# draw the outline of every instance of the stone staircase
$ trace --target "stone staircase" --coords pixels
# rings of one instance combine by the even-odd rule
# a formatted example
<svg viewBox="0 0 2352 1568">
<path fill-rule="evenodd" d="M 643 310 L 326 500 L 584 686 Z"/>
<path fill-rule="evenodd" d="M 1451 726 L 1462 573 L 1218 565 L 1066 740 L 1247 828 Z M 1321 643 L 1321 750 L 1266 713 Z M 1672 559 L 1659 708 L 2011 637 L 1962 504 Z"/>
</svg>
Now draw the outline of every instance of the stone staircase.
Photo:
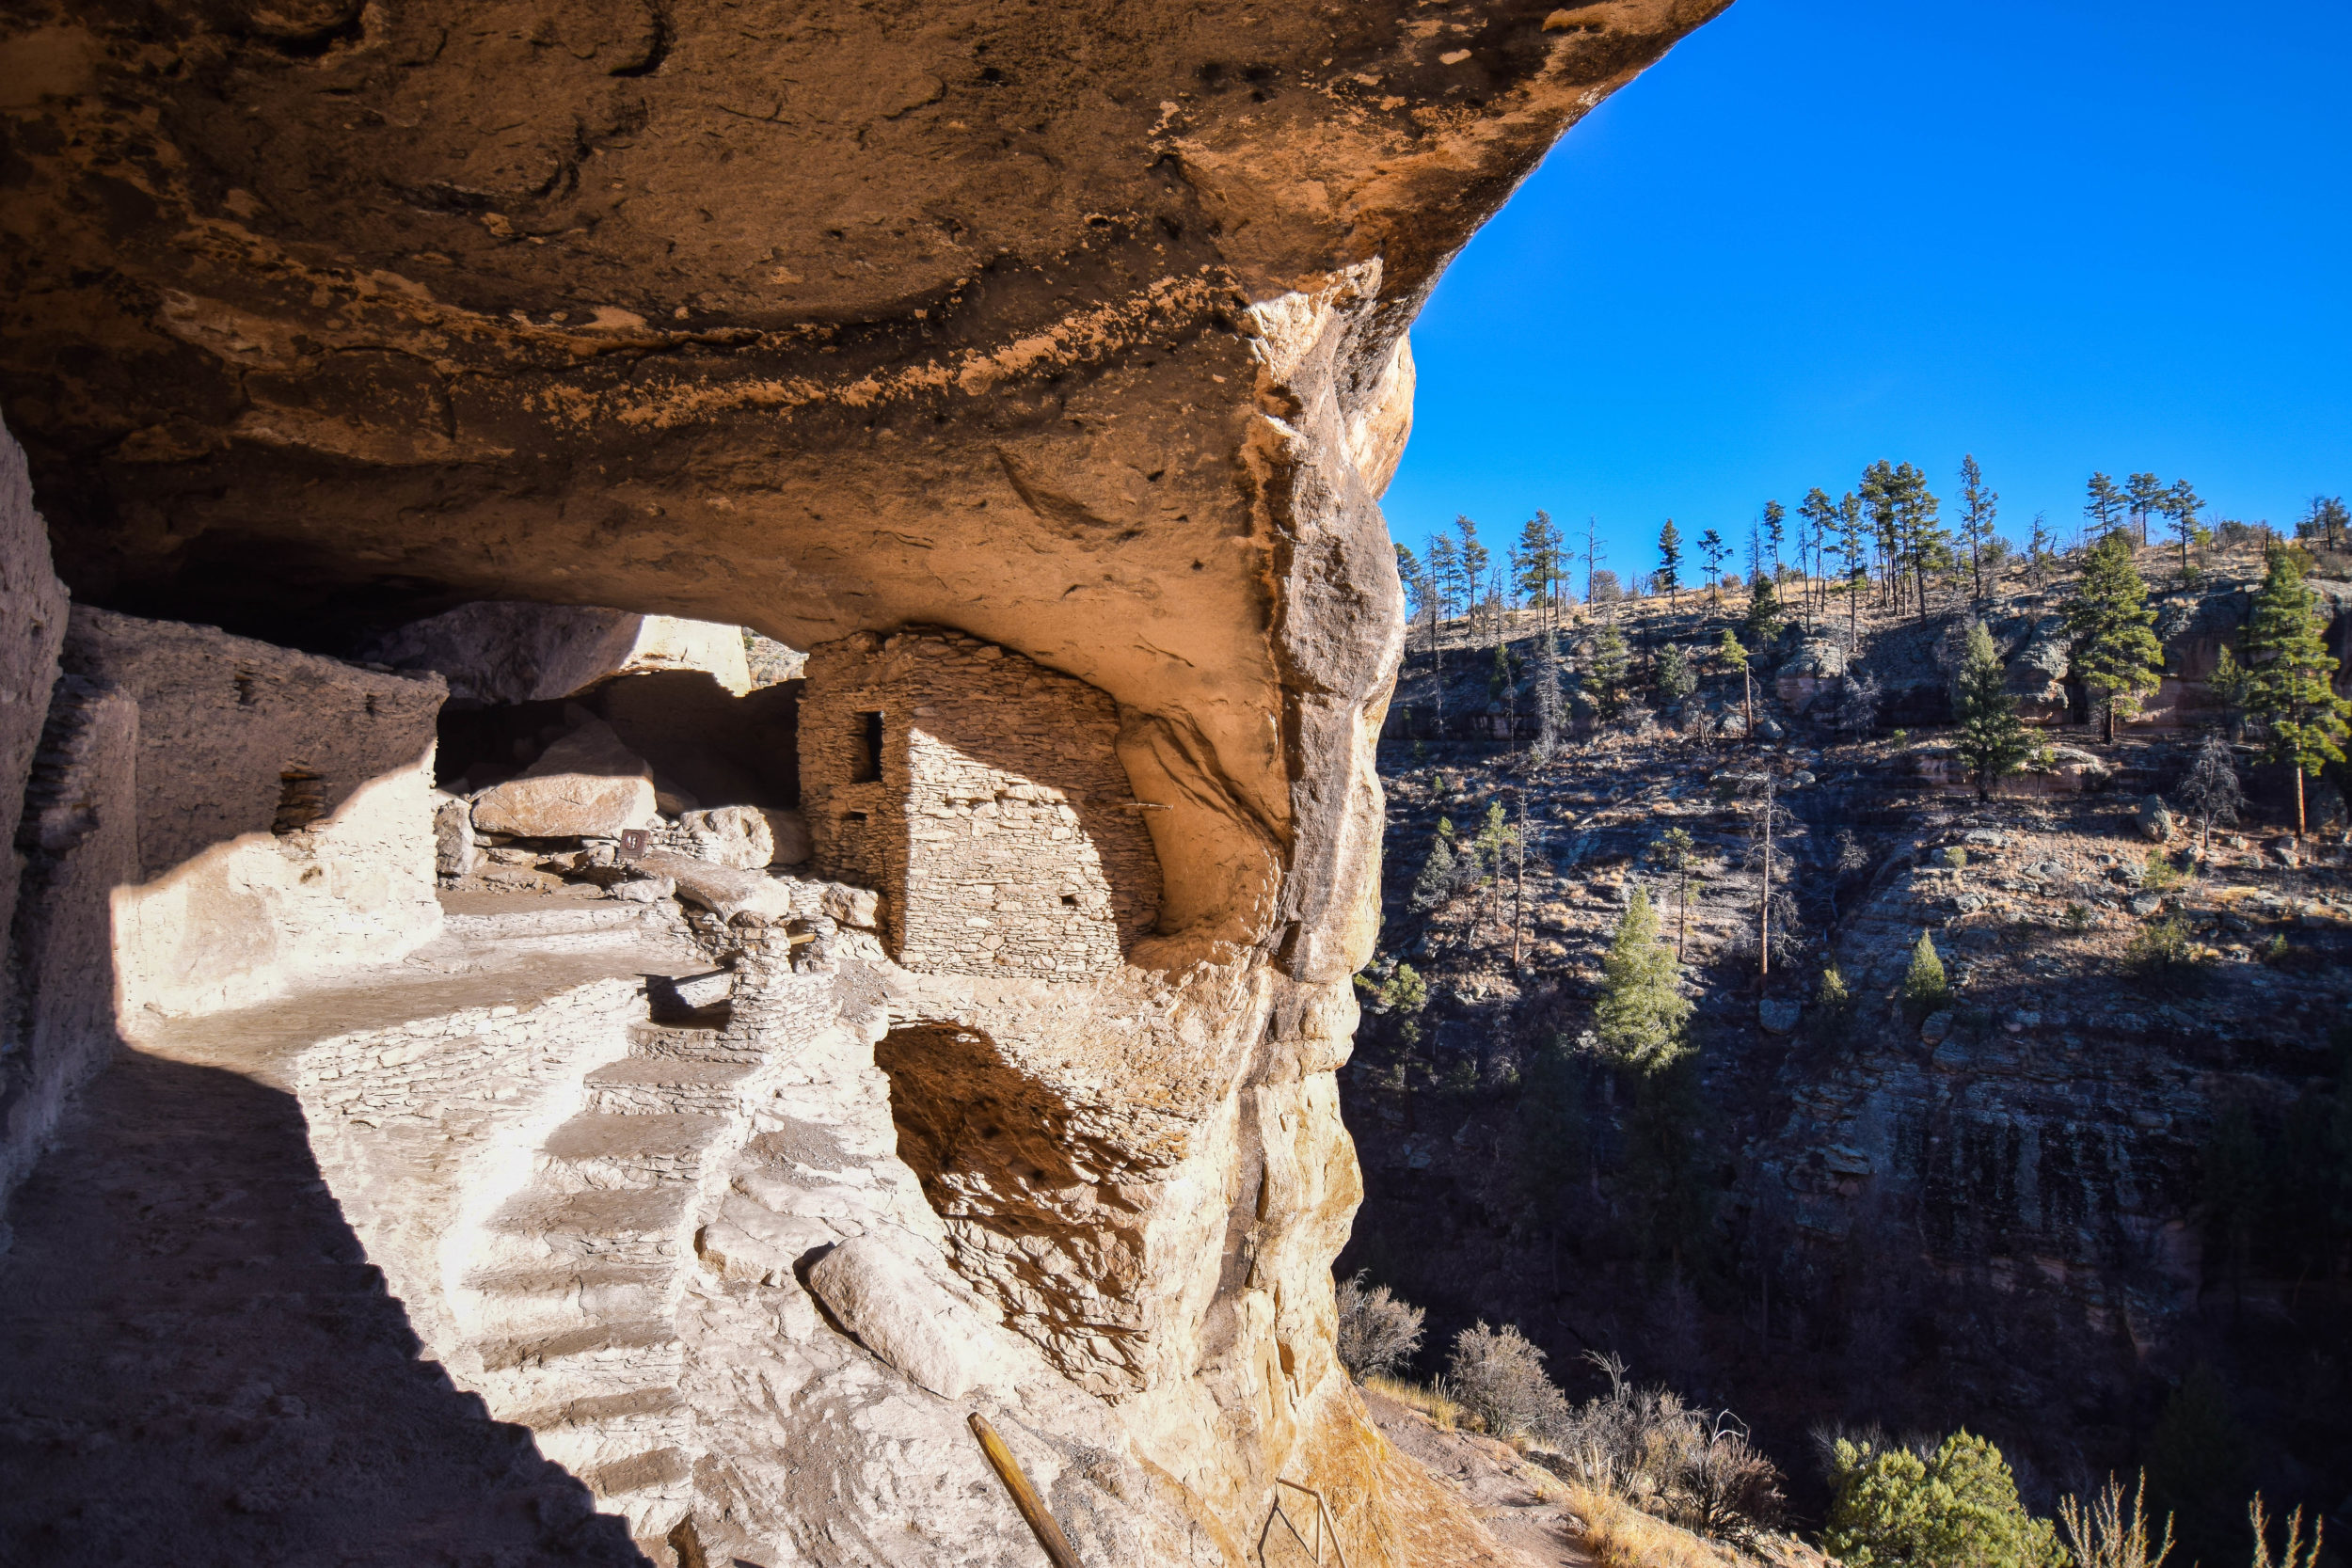
<svg viewBox="0 0 2352 1568">
<path fill-rule="evenodd" d="M 532 1428 L 545 1455 L 585 1480 L 640 1539 L 661 1536 L 683 1513 L 690 1497 L 689 1411 L 675 1385 L 684 1357 L 672 1323 L 693 1255 L 692 1233 L 749 1135 L 763 1053 L 708 1020 L 680 1024 L 643 1022 L 630 1028 L 628 1054 L 583 1075 L 579 1110 L 554 1129 L 533 1156 L 528 1180 L 493 1208 L 469 1237 L 453 1297 L 480 1365 L 468 1375 L 497 1418 Z"/>
</svg>

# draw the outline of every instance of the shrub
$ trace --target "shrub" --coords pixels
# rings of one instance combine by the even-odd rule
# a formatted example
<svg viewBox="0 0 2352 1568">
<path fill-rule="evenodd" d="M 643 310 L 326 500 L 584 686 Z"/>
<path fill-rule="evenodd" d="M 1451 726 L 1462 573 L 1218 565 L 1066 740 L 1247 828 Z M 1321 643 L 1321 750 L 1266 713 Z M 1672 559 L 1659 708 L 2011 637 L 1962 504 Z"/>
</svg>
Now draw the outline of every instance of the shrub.
<svg viewBox="0 0 2352 1568">
<path fill-rule="evenodd" d="M 1921 1016 L 1937 1011 L 1948 1003 L 1950 991 L 1945 968 L 1929 931 L 1922 928 L 1902 986 L 1907 1007 L 1915 1015 Z"/>
<path fill-rule="evenodd" d="M 1942 857 L 1946 865 L 1952 870 L 1964 870 L 1968 863 L 1966 851 L 1963 847 L 1953 846 L 1944 849 Z"/>
<path fill-rule="evenodd" d="M 1423 1310 L 1395 1298 L 1387 1286 L 1368 1285 L 1366 1272 L 1361 1271 L 1340 1285 L 1337 1293 L 1338 1322 L 1335 1353 L 1351 1376 L 1360 1382 L 1375 1376 L 1391 1376 L 1418 1352 L 1423 1338 Z"/>
<path fill-rule="evenodd" d="M 2122 965 L 2127 973 L 2145 979 L 2176 980 L 2185 977 L 2197 968 L 2197 958 L 2185 919 L 2177 913 L 2144 927 L 2126 944 Z"/>
<path fill-rule="evenodd" d="M 1483 1320 L 1455 1338 L 1443 1391 L 1482 1422 L 1488 1433 L 1502 1436 L 1539 1432 L 1558 1426 L 1567 1417 L 1567 1402 L 1543 1370 L 1544 1354 L 1512 1324 L 1492 1330 Z"/>
<path fill-rule="evenodd" d="M 2126 1509 L 2124 1492 L 2112 1474 L 2102 1491 L 2094 1495 L 2087 1507 L 2072 1496 L 2060 1500 L 2060 1516 L 2076 1568 L 2161 1568 L 2173 1544 L 2172 1520 L 2166 1516 L 2160 1541 L 2152 1547 L 2144 1504 L 2147 1488 L 2144 1471 Z"/>
<path fill-rule="evenodd" d="M 1587 1354 L 1611 1377 L 1611 1391 L 1580 1406 L 1546 1435 L 1559 1452 L 1551 1466 L 1572 1481 L 1620 1497 L 1685 1528 L 1721 1536 L 1740 1536 L 1779 1520 L 1783 1507 L 1780 1471 L 1751 1442 L 1745 1431 L 1728 1412 L 1711 1414 L 1690 1406 L 1669 1388 L 1635 1386 L 1627 1380 L 1621 1359 Z"/>
<path fill-rule="evenodd" d="M 1997 1447 L 1964 1431 L 1954 1433 L 1927 1456 L 1908 1448 L 1863 1445 L 1840 1439 L 1832 1450 L 1835 1495 L 1823 1548 L 1851 1568 L 2058 1568 L 2068 1560 L 2051 1522 L 2031 1516 L 2019 1501 L 2013 1478 Z"/>
</svg>

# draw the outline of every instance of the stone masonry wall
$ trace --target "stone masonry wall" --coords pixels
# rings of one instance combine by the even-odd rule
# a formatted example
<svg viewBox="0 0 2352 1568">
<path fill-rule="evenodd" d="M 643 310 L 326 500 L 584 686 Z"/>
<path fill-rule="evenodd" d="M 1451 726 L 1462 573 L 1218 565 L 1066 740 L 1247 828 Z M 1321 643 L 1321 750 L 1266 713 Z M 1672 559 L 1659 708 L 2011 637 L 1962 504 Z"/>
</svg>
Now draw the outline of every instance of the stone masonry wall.
<svg viewBox="0 0 2352 1568">
<path fill-rule="evenodd" d="M 67 1097 L 106 1060 L 116 1042 L 117 975 L 112 958 L 111 903 L 116 889 L 136 876 L 137 847 L 134 782 L 138 710 L 126 694 L 102 684 L 69 675 L 56 682 L 13 845 L 24 866 L 15 917 L 8 927 L 7 964 L 12 981 L 0 1012 L 0 1205 L 30 1170 L 55 1126 Z"/>
<path fill-rule="evenodd" d="M 1116 748 L 1118 707 L 1103 691 L 967 636 L 930 631 L 850 638 L 811 650 L 800 732 L 803 800 L 819 874 L 881 889 L 894 958 L 908 969 L 929 973 L 1073 978 L 1108 972 L 1155 920 L 1162 888 L 1158 860 Z"/>
<path fill-rule="evenodd" d="M 176 1016 L 243 1005 L 278 994 L 301 974 L 397 958 L 437 933 L 431 765 L 443 685 L 439 678 L 378 673 L 200 627 L 75 607 L 63 657 L 69 672 L 119 685 L 138 705 L 138 875 L 144 881 L 117 899 L 117 957 L 125 1006 Z"/>
</svg>

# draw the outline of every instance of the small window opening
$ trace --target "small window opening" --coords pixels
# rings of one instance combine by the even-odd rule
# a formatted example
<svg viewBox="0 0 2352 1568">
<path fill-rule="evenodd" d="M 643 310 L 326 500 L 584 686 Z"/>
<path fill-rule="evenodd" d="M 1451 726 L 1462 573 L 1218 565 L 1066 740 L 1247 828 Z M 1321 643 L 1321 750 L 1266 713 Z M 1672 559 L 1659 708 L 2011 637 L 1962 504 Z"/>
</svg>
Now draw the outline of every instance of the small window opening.
<svg viewBox="0 0 2352 1568">
<path fill-rule="evenodd" d="M 240 672 L 233 676 L 233 684 L 237 692 L 239 705 L 252 705 L 257 702 L 256 676 L 249 672 Z"/>
<path fill-rule="evenodd" d="M 843 823 L 848 824 L 853 824 L 864 825 L 867 820 L 867 813 L 861 811 L 850 811 L 843 813 Z"/>
<path fill-rule="evenodd" d="M 1060 899 L 1062 905 L 1067 908 L 1074 909 L 1079 906 L 1079 899 L 1076 895 L 1063 894 Z"/>
<path fill-rule="evenodd" d="M 858 714 L 861 724 L 861 745 L 856 757 L 854 773 L 851 782 L 873 782 L 881 779 L 884 740 L 883 715 L 878 711 Z"/>
<path fill-rule="evenodd" d="M 322 775 L 297 766 L 282 771 L 278 800 L 272 825 L 273 833 L 282 836 L 301 831 L 327 815 L 327 783 Z"/>
</svg>

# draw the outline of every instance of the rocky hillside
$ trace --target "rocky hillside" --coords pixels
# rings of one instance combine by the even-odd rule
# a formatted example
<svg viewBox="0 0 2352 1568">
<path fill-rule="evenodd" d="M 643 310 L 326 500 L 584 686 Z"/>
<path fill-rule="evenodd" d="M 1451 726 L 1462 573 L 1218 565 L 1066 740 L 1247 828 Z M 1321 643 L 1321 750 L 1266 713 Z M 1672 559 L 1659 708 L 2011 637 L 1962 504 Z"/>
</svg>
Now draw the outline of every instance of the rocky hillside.
<svg viewBox="0 0 2352 1568">
<path fill-rule="evenodd" d="M 1972 610 L 1956 591 L 1921 616 L 1805 602 L 1756 660 L 1753 740 L 1742 677 L 1702 657 L 1749 610 L 1745 594 L 1612 606 L 1640 693 L 1618 721 L 1598 718 L 1597 621 L 1578 610 L 1566 629 L 1573 736 L 1549 765 L 1530 758 L 1538 611 L 1508 617 L 1505 680 L 1485 629 L 1448 626 L 1436 681 L 1425 626 L 1418 628 L 1380 753 L 1389 794 L 1383 934 L 1343 1101 L 1368 1190 L 1343 1271 L 1361 1267 L 1431 1310 L 1432 1348 L 1475 1317 L 1519 1323 L 1564 1369 L 1597 1348 L 1745 1416 L 1788 1471 L 1798 1510 L 1820 1505 L 1808 1433 L 1828 1424 L 1991 1433 L 2039 1497 L 2144 1463 L 2191 1525 L 2220 1541 L 2252 1488 L 2332 1510 L 2346 1500 L 2347 1166 L 2352 1142 L 2343 1019 L 2352 990 L 2352 894 L 2336 783 L 2312 788 L 2314 837 L 2296 843 L 2287 775 L 2235 747 L 2249 805 L 2201 847 L 2176 787 L 2204 733 L 2231 720 L 2206 677 L 2245 616 L 2260 564 L 2249 550 L 2211 562 L 2199 586 L 2175 586 L 2159 552 L 2142 554 L 2168 656 L 2165 688 L 2112 745 L 2090 727 L 2057 615 L 2072 587 L 2063 564 L 2038 585 L 2014 567 L 1981 610 L 2041 743 L 2026 768 L 1980 803 L 1948 746 L 1947 649 Z M 1684 949 L 1697 1053 L 1685 1068 L 1648 1078 L 1605 1064 L 1585 1039 L 1611 932 L 1639 886 Z M 1760 960 L 1756 795 L 1768 776 L 1788 817 L 1774 833 L 1775 931 L 1769 977 Z M 1948 1001 L 1906 1006 L 1902 985 L 1924 932 L 1947 973 Z M 1693 655 L 1699 688 L 1677 704 L 1640 689 L 1669 646 Z M 1658 851 L 1676 828 L 1692 840 L 1688 888 Z M 2322 579 L 2342 654 L 2352 584 Z M 1476 847 L 1493 806 L 1527 847 Z M 1443 820 L 1451 821 L 1452 875 L 1426 872 Z M 1865 681 L 1880 689 L 1873 722 L 1851 697 Z M 1851 1000 L 1823 1001 L 1832 968 Z M 1426 983 L 1420 1009 L 1400 964 Z"/>
</svg>

